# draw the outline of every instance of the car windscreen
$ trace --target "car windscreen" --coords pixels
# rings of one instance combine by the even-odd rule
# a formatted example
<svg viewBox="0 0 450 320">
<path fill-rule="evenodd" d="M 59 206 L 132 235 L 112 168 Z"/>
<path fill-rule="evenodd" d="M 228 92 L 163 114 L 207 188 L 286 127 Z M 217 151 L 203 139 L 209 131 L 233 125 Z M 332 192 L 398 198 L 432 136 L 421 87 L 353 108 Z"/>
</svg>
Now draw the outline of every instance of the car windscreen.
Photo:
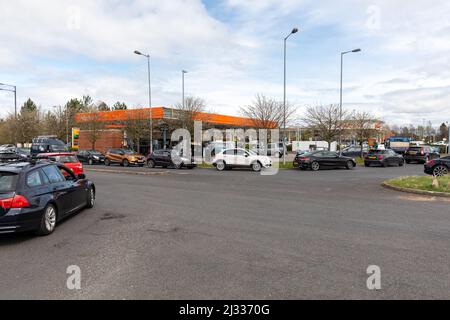
<svg viewBox="0 0 450 320">
<path fill-rule="evenodd" d="M 68 156 L 58 156 L 52 157 L 56 162 L 63 163 L 77 163 L 78 161 L 77 157 L 72 155 L 73 156 L 66 155 Z"/>
<path fill-rule="evenodd" d="M 10 192 L 15 190 L 18 178 L 18 174 L 10 172 L 0 172 L 0 192 Z"/>
<path fill-rule="evenodd" d="M 407 150 L 416 151 L 421 151 L 422 148 L 420 147 L 411 147 Z"/>
<path fill-rule="evenodd" d="M 374 154 L 378 155 L 379 154 L 385 154 L 386 152 L 386 150 L 371 150 L 370 149 L 369 154 L 373 155 Z"/>
<path fill-rule="evenodd" d="M 133 155 L 138 154 L 134 151 L 130 150 L 124 150 L 124 153 L 129 155 Z"/>
<path fill-rule="evenodd" d="M 68 150 L 67 146 L 58 144 L 56 145 L 50 145 L 49 147 L 51 152 L 61 152 L 68 151 Z"/>
</svg>

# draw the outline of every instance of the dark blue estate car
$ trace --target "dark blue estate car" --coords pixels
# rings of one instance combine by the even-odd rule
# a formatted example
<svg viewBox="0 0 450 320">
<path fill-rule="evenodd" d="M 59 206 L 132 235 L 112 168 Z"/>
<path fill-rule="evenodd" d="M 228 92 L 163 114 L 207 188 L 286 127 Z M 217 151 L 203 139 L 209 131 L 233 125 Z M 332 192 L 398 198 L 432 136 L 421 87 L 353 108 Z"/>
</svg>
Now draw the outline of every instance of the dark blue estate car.
<svg viewBox="0 0 450 320">
<path fill-rule="evenodd" d="M 82 174 L 77 176 L 68 168 L 63 165 L 47 161 L 0 164 L 0 234 L 27 231 L 35 231 L 40 235 L 47 235 L 53 232 L 58 222 L 73 213 L 85 207 L 93 208 L 95 200 L 95 185 Z"/>
</svg>

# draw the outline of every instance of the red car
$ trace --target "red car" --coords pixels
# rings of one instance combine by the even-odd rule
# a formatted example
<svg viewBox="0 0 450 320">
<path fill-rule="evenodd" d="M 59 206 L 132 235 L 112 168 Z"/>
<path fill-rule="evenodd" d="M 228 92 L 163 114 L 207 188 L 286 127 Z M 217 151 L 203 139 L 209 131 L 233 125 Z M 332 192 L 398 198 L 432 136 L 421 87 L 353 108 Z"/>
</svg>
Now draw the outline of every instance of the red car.
<svg viewBox="0 0 450 320">
<path fill-rule="evenodd" d="M 48 159 L 55 162 L 63 164 L 74 172 L 75 175 L 84 174 L 83 166 L 82 164 L 74 153 L 69 153 L 65 152 L 67 153 L 46 153 L 37 155 L 38 160 L 39 159 Z"/>
</svg>

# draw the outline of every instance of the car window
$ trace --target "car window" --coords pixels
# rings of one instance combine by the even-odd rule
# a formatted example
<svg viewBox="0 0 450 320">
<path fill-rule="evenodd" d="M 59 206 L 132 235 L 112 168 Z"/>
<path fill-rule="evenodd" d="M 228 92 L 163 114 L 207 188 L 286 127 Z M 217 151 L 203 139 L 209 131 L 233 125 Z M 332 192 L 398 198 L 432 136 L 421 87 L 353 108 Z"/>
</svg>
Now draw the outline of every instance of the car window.
<svg viewBox="0 0 450 320">
<path fill-rule="evenodd" d="M 77 163 L 78 161 L 77 157 L 75 156 L 56 156 L 54 158 L 56 162 L 65 163 Z"/>
<path fill-rule="evenodd" d="M 27 174 L 26 178 L 26 182 L 27 186 L 31 187 L 35 187 L 43 185 L 43 183 L 41 179 L 41 176 L 38 170 L 35 170 Z"/>
<path fill-rule="evenodd" d="M 6 172 L 0 172 L 0 192 L 4 192 L 11 191 L 15 190 L 18 178 L 18 176 L 16 173 Z"/>
<path fill-rule="evenodd" d="M 235 155 L 235 150 L 233 149 L 228 149 L 223 152 L 224 155 L 233 156 Z"/>
<path fill-rule="evenodd" d="M 45 174 L 48 178 L 51 183 L 53 183 L 62 182 L 66 180 L 55 165 L 51 165 L 53 166 L 47 166 L 42 169 Z"/>
<path fill-rule="evenodd" d="M 50 184 L 50 182 L 46 174 L 40 169 L 39 170 L 39 171 L 41 174 L 42 181 L 44 185 L 46 184 Z"/>
<path fill-rule="evenodd" d="M 236 152 L 237 155 L 240 156 L 245 156 L 246 154 L 245 150 L 237 149 Z"/>
</svg>

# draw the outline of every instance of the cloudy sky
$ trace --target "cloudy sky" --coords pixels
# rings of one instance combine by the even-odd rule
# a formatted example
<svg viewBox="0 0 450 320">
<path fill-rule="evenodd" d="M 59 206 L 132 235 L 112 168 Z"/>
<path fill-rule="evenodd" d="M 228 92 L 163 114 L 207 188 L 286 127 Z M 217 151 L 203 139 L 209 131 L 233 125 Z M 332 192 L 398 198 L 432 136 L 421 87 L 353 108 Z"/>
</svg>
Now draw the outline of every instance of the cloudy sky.
<svg viewBox="0 0 450 320">
<path fill-rule="evenodd" d="M 334 0 L 133 0 L 126 1 L 112 0 L 39 0 L 0 0 L 0 82 L 18 85 L 19 104 L 30 97 L 44 108 L 64 104 L 68 99 L 88 94 L 111 105 L 117 100 L 126 102 L 130 107 L 145 106 L 147 101 L 146 62 L 144 58 L 133 54 L 134 50 L 151 53 L 153 104 L 170 106 L 181 100 L 181 69 L 189 70 L 186 76 L 186 93 L 206 99 L 210 110 L 226 114 L 237 114 L 240 106 L 250 104 L 257 92 L 281 99 L 283 92 L 283 39 L 294 26 L 302 30 L 288 40 L 288 99 L 297 106 L 299 118 L 307 105 L 338 103 L 339 99 L 340 52 L 360 47 L 363 52 L 345 56 L 344 101 L 346 108 L 370 111 L 389 123 L 405 124 L 431 121 L 436 125 L 450 119 L 450 2 L 446 0 L 343 0 L 338 2 Z M 0 116 L 13 111 L 13 95 L 0 90 Z"/>
</svg>

